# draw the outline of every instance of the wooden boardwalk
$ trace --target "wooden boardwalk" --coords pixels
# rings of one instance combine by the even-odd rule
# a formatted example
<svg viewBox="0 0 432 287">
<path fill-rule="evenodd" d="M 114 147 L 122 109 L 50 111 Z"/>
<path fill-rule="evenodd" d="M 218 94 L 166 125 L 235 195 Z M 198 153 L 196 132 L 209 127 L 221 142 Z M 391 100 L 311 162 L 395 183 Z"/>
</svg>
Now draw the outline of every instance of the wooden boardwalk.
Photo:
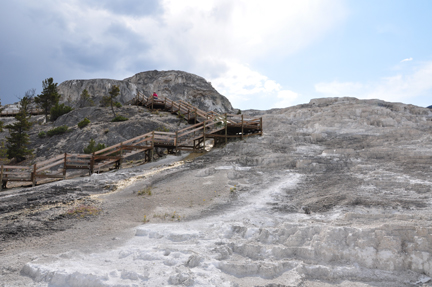
<svg viewBox="0 0 432 287">
<path fill-rule="evenodd" d="M 11 117 L 16 116 L 19 112 L 19 110 L 4 110 L 0 112 L 0 117 Z M 34 108 L 32 109 L 31 109 L 27 112 L 31 115 L 39 115 L 44 114 L 44 111 L 42 109 L 38 109 Z"/>
<path fill-rule="evenodd" d="M 166 132 L 154 131 L 141 135 L 90 154 L 81 154 L 65 153 L 29 166 L 18 166 L 1 165 L 0 180 L 3 184 L 0 190 L 6 186 L 7 181 L 16 181 L 31 182 L 33 186 L 43 179 L 66 179 L 68 170 L 82 169 L 87 171 L 91 174 L 110 167 L 121 168 L 123 160 L 131 156 L 143 153 L 145 162 L 151 162 L 156 148 L 165 148 L 169 154 L 176 154 L 179 150 L 198 151 L 205 151 L 207 139 L 214 139 L 214 145 L 227 143 L 229 139 L 234 138 L 242 139 L 254 135 L 263 135 L 262 118 L 246 118 L 242 115 L 220 114 L 213 112 L 205 112 L 181 100 L 176 102 L 166 98 L 162 99 L 149 98 L 138 94 L 131 104 L 147 107 L 151 110 L 159 110 L 176 114 L 189 122 L 192 126 L 173 132 Z"/>
</svg>

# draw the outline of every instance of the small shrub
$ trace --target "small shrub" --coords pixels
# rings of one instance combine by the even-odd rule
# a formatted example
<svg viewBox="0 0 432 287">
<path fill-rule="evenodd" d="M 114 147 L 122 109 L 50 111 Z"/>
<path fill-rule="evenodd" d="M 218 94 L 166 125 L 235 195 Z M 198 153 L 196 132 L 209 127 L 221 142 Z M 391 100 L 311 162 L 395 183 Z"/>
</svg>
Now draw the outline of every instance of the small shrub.
<svg viewBox="0 0 432 287">
<path fill-rule="evenodd" d="M 38 133 L 38 137 L 41 138 L 45 138 L 47 135 L 45 131 L 42 131 Z"/>
<path fill-rule="evenodd" d="M 90 154 L 97 151 L 101 150 L 105 148 L 105 144 L 101 144 L 101 143 L 96 144 L 96 142 L 92 139 L 91 139 L 88 146 L 85 148 L 84 149 L 84 153 L 86 154 Z"/>
<path fill-rule="evenodd" d="M 104 130 L 104 134 L 107 134 L 109 131 L 109 129 L 105 129 L 107 130 Z"/>
<path fill-rule="evenodd" d="M 90 122 L 91 121 L 86 118 L 85 118 L 80 122 L 78 123 L 78 127 L 82 129 L 83 128 L 89 124 Z"/>
<path fill-rule="evenodd" d="M 215 125 L 217 128 L 221 128 L 226 126 L 226 124 L 225 120 L 222 121 L 214 120 L 217 121 Z"/>
<path fill-rule="evenodd" d="M 61 126 L 51 129 L 47 131 L 47 135 L 51 137 L 51 136 L 59 134 L 62 134 L 68 131 L 68 127 L 66 125 L 62 125 L 64 126 Z"/>
<path fill-rule="evenodd" d="M 51 108 L 50 113 L 50 119 L 51 121 L 55 121 L 58 117 L 67 113 L 68 113 L 73 110 L 73 108 L 64 104 L 56 104 L 55 106 Z"/>
<path fill-rule="evenodd" d="M 237 115 L 240 115 L 241 114 L 241 110 L 239 109 L 238 108 Z"/>
<path fill-rule="evenodd" d="M 121 108 L 122 106 L 122 104 L 118 102 L 114 102 L 113 105 L 118 108 Z"/>
<path fill-rule="evenodd" d="M 156 130 L 156 131 L 165 132 L 169 132 L 169 129 L 165 126 L 159 126 Z"/>
<path fill-rule="evenodd" d="M 139 196 L 144 195 L 146 195 L 151 196 L 152 194 L 151 187 L 147 187 L 142 190 L 138 191 L 137 195 Z"/>
<path fill-rule="evenodd" d="M 118 115 L 111 121 L 114 122 L 126 121 L 129 119 L 125 117 L 120 115 Z"/>
<path fill-rule="evenodd" d="M 66 212 L 66 215 L 84 218 L 84 217 L 89 216 L 94 216 L 98 215 L 101 211 L 101 209 L 95 206 L 81 204 L 71 209 Z"/>
</svg>

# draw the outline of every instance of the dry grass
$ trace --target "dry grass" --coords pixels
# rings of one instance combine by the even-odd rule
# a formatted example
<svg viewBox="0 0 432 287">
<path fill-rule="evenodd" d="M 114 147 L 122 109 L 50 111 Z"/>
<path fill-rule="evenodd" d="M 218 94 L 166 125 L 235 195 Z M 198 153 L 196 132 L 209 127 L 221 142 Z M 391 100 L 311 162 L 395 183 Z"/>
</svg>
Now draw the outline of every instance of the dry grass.
<svg viewBox="0 0 432 287">
<path fill-rule="evenodd" d="M 89 216 L 95 216 L 99 214 L 102 210 L 99 208 L 95 206 L 91 205 L 82 204 L 77 206 L 76 206 L 66 212 L 66 215 L 71 216 L 83 218 Z"/>
</svg>

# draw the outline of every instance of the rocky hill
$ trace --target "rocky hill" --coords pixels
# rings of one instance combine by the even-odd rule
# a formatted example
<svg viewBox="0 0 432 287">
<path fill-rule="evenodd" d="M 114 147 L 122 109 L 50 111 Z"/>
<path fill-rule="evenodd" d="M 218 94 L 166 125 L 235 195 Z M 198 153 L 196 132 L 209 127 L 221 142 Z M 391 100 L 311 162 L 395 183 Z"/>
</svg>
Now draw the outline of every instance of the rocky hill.
<svg viewBox="0 0 432 287">
<path fill-rule="evenodd" d="M 184 100 L 194 105 L 203 110 L 221 112 L 229 112 L 233 109 L 228 99 L 220 94 L 203 78 L 196 75 L 180 71 L 158 71 L 154 71 L 142 72 L 123 80 L 100 79 L 82 80 L 71 80 L 63 82 L 58 86 L 59 92 L 62 96 L 62 100 L 77 108 L 80 95 L 85 88 L 94 98 L 94 102 L 99 103 L 103 95 L 108 95 L 108 92 L 113 85 L 118 85 L 120 88 L 120 94 L 118 97 L 118 101 L 123 104 L 130 102 L 135 97 L 138 92 L 142 95 L 150 96 L 155 92 L 159 95 L 174 100 Z"/>
<path fill-rule="evenodd" d="M 0 200 L 4 209 L 13 204 L 32 205 L 31 211 L 2 214 L 1 229 L 6 230 L 0 252 L 2 258 L 0 278 L 9 285 L 34 286 L 141 286 L 305 286 L 309 287 L 326 286 L 432 286 L 432 180 L 431 176 L 432 148 L 432 111 L 426 108 L 377 100 L 360 100 L 353 98 L 312 99 L 308 104 L 266 111 L 246 111 L 248 115 L 263 116 L 264 135 L 233 142 L 221 148 L 215 148 L 204 155 L 179 162 L 174 156 L 152 164 L 28 189 L 10 190 Z M 71 219 L 65 214 L 78 203 L 96 206 L 102 210 L 100 215 Z M 151 188 L 151 194 L 139 195 L 145 187 Z M 139 112 L 136 117 L 138 123 L 145 113 Z"/>
</svg>

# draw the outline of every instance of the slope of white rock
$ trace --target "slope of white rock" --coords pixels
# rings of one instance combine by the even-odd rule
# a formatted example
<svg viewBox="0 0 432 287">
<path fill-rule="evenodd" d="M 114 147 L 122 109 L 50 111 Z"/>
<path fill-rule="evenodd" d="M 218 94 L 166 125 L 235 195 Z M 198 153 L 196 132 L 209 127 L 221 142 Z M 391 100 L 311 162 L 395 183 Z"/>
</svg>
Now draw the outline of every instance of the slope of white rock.
<svg viewBox="0 0 432 287">
<path fill-rule="evenodd" d="M 429 110 L 409 105 L 341 98 L 312 100 L 310 104 L 286 109 L 251 113 L 264 115 L 264 136 L 233 143 L 222 149 L 212 151 L 189 165 L 188 170 L 197 173 L 193 183 L 205 189 L 209 182 L 225 177 L 228 185 L 236 188 L 237 198 L 199 217 L 175 223 L 148 223 L 136 228 L 135 237 L 121 247 L 100 253 L 86 254 L 73 251 L 58 255 L 56 260 L 37 259 L 26 264 L 21 271 L 22 275 L 32 278 L 37 286 L 339 286 L 432 286 L 432 221 L 431 203 L 432 115 Z"/>
</svg>

